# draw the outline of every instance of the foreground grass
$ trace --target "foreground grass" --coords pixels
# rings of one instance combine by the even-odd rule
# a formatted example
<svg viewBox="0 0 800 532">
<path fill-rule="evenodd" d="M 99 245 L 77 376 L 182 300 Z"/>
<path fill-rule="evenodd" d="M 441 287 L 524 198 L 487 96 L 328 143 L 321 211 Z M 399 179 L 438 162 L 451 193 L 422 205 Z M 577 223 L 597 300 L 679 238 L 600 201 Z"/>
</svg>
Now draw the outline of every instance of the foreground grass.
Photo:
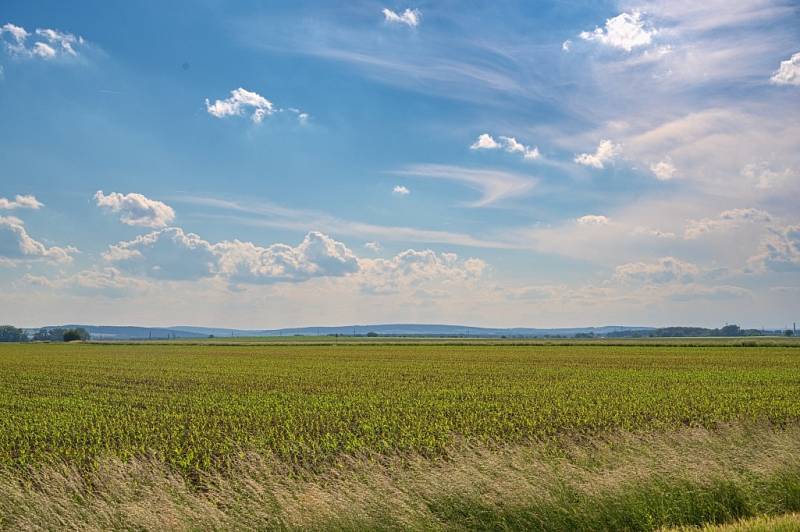
<svg viewBox="0 0 800 532">
<path fill-rule="evenodd" d="M 800 530 L 800 514 L 793 513 L 779 516 L 762 516 L 744 519 L 733 523 L 718 525 L 705 525 L 701 527 L 684 527 L 672 529 L 675 532 L 795 532 Z"/>
<path fill-rule="evenodd" d="M 593 441 L 454 448 L 436 459 L 415 454 L 344 456 L 326 471 L 299 471 L 274 456 L 252 453 L 239 456 L 225 472 L 203 474 L 197 485 L 158 459 L 100 459 L 89 472 L 66 464 L 0 469 L 0 528 L 14 530 L 91 529 L 101 530 L 366 529 L 485 530 L 642 530 L 732 522 L 754 516 L 771 516 L 800 511 L 800 426 L 736 425 L 714 429 L 681 429 L 664 433 L 607 435 Z"/>
</svg>

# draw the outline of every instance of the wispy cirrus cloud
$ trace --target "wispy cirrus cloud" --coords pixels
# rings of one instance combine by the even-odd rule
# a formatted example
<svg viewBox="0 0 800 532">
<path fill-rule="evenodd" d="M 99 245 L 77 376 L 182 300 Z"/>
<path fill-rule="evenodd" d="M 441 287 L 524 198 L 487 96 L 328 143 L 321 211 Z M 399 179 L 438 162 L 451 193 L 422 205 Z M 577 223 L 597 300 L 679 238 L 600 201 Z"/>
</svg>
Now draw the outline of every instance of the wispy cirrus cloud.
<svg viewBox="0 0 800 532">
<path fill-rule="evenodd" d="M 419 164 L 410 166 L 392 173 L 399 175 L 446 180 L 462 184 L 480 192 L 481 198 L 467 205 L 474 207 L 485 207 L 494 205 L 502 201 L 527 195 L 535 186 L 536 180 L 531 177 L 512 172 L 490 169 L 482 169 L 470 168 L 452 165 L 432 164 Z"/>
<path fill-rule="evenodd" d="M 467 234 L 441 230 L 391 225 L 383 225 L 343 219 L 321 212 L 313 210 L 289 208 L 264 201 L 249 203 L 209 197 L 185 196 L 172 198 L 175 202 L 207 207 L 218 210 L 239 213 L 240 215 L 205 213 L 196 216 L 213 219 L 223 219 L 236 224 L 303 231 L 320 230 L 331 234 L 353 236 L 362 238 L 396 242 L 433 244 L 445 244 L 468 247 L 492 249 L 511 249 L 520 248 L 519 244 L 502 239 L 490 238 L 482 238 Z"/>
</svg>

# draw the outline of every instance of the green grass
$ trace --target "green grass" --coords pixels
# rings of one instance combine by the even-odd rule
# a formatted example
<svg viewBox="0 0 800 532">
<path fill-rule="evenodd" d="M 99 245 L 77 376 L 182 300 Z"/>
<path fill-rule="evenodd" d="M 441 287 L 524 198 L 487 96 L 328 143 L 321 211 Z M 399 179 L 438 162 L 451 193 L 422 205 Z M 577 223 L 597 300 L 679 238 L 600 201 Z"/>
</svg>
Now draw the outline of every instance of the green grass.
<svg viewBox="0 0 800 532">
<path fill-rule="evenodd" d="M 412 452 L 434 457 L 457 443 L 490 445 L 591 437 L 617 431 L 664 431 L 686 426 L 712 427 L 730 421 L 766 421 L 778 425 L 800 421 L 800 351 L 790 347 L 680 347 L 579 345 L 575 346 L 321 345 L 265 346 L 32 344 L 0 346 L 0 465 L 16 467 L 59 461 L 88 467 L 100 456 L 152 456 L 189 476 L 224 466 L 241 451 L 268 452 L 288 463 L 311 469 L 345 454 L 374 453 L 385 455 Z"/>
</svg>

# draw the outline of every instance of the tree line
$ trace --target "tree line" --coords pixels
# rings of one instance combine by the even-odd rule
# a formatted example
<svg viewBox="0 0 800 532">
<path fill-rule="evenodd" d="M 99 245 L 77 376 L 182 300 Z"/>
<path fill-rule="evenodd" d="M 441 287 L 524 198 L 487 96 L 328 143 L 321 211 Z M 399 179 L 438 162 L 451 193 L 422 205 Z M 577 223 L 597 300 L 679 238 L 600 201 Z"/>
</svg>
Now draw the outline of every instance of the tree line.
<svg viewBox="0 0 800 532">
<path fill-rule="evenodd" d="M 34 341 L 57 342 L 84 341 L 90 340 L 91 336 L 84 328 L 41 328 L 32 335 L 29 335 L 25 330 L 9 325 L 2 325 L 0 328 L 0 342 L 25 342 Z"/>
</svg>

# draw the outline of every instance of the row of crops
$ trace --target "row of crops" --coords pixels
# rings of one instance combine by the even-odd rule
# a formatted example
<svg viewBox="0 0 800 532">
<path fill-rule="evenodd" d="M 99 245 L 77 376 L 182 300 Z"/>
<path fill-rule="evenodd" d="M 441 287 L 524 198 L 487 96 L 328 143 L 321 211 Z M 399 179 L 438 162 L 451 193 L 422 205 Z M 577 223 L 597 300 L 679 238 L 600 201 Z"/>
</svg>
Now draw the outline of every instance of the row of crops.
<svg viewBox="0 0 800 532">
<path fill-rule="evenodd" d="M 22 466 L 56 460 L 88 465 L 99 456 L 153 455 L 187 473 L 215 468 L 243 450 L 268 451 L 289 462 L 310 465 L 344 453 L 440 452 L 455 442 L 514 442 L 574 435 L 590 436 L 604 431 L 668 429 L 684 425 L 710 426 L 739 419 L 780 423 L 800 421 L 800 350 L 787 347 L 519 346 L 355 345 L 301 346 L 257 346 L 40 344 L 36 345 L 0 345 L 0 466 Z"/>
</svg>

